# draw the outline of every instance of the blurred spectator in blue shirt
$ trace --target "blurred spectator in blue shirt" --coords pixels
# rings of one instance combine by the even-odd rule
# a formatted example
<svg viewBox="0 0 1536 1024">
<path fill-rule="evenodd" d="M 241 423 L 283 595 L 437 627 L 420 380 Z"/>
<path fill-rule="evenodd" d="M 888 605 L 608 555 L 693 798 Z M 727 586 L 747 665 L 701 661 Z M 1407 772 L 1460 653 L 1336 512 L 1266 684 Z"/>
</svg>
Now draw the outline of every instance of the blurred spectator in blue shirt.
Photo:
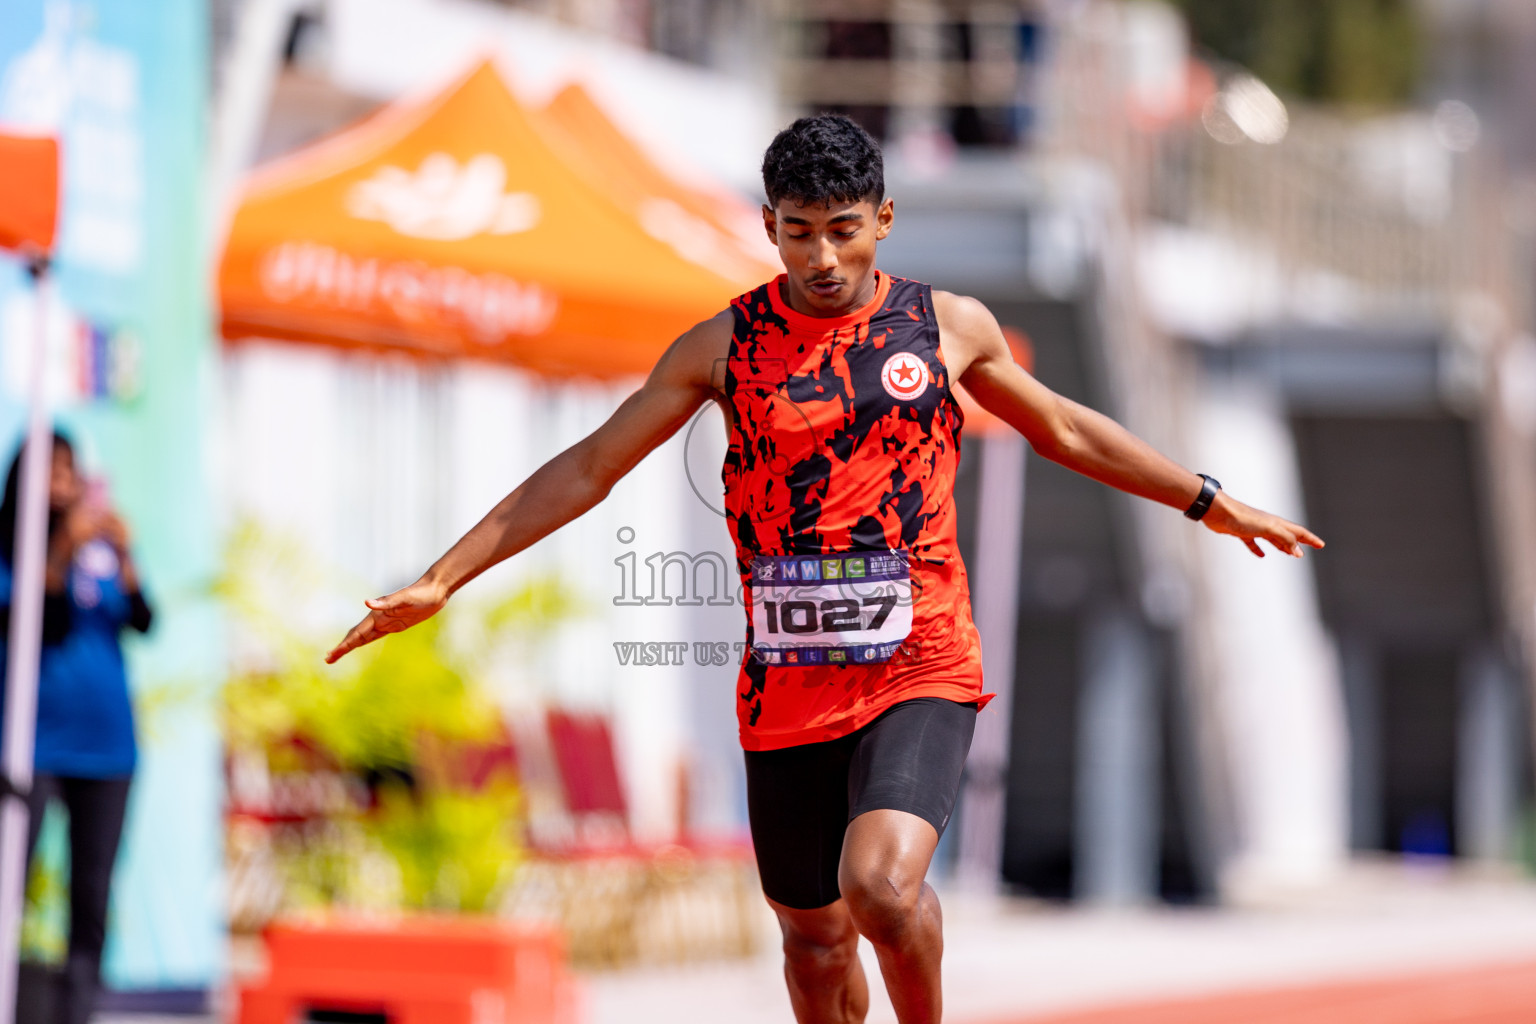
<svg viewBox="0 0 1536 1024">
<path fill-rule="evenodd" d="M 73 446 L 62 434 L 53 435 L 42 651 L 39 674 L 34 781 L 29 797 L 29 852 L 34 847 L 48 802 L 60 799 L 69 816 L 70 914 L 68 956 L 60 989 L 53 998 L 54 1022 L 87 1024 L 98 992 L 111 877 L 124 821 L 129 785 L 138 755 L 120 635 L 125 628 L 148 631 L 153 614 L 140 589 L 126 527 L 99 488 L 88 488 L 76 465 Z M 0 639 L 8 635 L 21 458 L 19 452 L 11 464 L 0 509 Z"/>
</svg>

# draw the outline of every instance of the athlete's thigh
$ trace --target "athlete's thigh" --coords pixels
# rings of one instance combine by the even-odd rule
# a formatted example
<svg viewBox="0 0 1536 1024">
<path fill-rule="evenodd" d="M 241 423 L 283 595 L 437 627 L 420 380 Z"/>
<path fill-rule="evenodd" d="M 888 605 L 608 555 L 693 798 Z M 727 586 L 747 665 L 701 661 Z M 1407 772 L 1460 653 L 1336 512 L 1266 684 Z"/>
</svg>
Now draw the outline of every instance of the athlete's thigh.
<svg viewBox="0 0 1536 1024">
<path fill-rule="evenodd" d="M 837 872 L 848 817 L 847 784 L 852 738 L 769 751 L 745 751 L 749 821 L 764 894 L 777 904 L 796 910 L 813 910 L 838 901 Z"/>
<path fill-rule="evenodd" d="M 951 817 L 975 725 L 976 705 L 932 697 L 919 697 L 895 705 L 858 733 L 849 771 L 849 821 L 873 810 L 894 810 L 916 815 L 931 824 L 936 837 L 941 836 Z"/>
</svg>

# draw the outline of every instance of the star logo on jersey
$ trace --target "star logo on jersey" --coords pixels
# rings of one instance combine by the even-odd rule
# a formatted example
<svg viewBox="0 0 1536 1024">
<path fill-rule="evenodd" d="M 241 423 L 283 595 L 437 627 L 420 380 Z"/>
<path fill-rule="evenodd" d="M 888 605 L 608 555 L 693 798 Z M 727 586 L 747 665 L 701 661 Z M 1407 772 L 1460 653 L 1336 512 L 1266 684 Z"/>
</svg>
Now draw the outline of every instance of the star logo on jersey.
<svg viewBox="0 0 1536 1024">
<path fill-rule="evenodd" d="M 881 371 L 881 382 L 887 393 L 898 400 L 909 401 L 921 396 L 929 384 L 929 374 L 926 364 L 915 354 L 908 352 L 897 352 L 888 358 Z"/>
</svg>

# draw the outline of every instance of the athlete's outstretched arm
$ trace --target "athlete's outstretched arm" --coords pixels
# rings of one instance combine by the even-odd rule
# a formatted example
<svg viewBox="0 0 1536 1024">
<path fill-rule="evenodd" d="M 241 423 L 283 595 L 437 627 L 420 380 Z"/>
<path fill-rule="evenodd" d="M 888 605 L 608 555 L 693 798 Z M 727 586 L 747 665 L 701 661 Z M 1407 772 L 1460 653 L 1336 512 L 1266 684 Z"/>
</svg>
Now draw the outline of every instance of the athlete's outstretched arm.
<svg viewBox="0 0 1536 1024">
<path fill-rule="evenodd" d="M 731 315 L 728 311 L 685 332 L 662 356 L 641 388 L 627 398 L 606 422 L 586 438 L 551 459 L 502 500 L 415 582 L 389 595 L 365 602 L 370 611 L 326 657 L 331 664 L 353 649 L 416 624 L 435 614 L 455 591 L 487 569 L 521 551 L 592 508 L 608 494 L 612 487 L 650 452 L 674 434 L 712 394 L 711 375 L 716 362 L 725 353 L 731 329 Z"/>
<path fill-rule="evenodd" d="M 935 291 L 935 309 L 948 363 L 960 382 L 984 408 L 1016 428 L 1042 456 L 1118 489 L 1183 510 L 1191 506 L 1204 484 L 1199 475 L 1178 465 L 1111 419 L 1049 390 L 1015 362 L 995 318 L 978 300 Z M 1214 531 L 1240 538 L 1257 557 L 1265 556 L 1257 541 L 1262 538 L 1280 551 L 1300 558 L 1304 545 L 1321 548 L 1324 542 L 1304 527 L 1243 504 L 1221 490 L 1200 522 Z"/>
</svg>

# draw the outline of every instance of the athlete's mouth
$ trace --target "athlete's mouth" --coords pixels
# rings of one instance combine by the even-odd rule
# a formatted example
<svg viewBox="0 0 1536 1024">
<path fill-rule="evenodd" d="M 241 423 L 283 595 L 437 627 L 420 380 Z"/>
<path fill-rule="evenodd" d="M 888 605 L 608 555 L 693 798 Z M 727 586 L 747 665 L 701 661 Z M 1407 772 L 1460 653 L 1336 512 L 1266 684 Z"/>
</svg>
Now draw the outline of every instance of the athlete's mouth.
<svg viewBox="0 0 1536 1024">
<path fill-rule="evenodd" d="M 834 295 L 843 287 L 843 282 L 835 280 L 827 279 L 812 282 L 808 284 L 808 288 L 817 295 L 825 297 Z"/>
</svg>

